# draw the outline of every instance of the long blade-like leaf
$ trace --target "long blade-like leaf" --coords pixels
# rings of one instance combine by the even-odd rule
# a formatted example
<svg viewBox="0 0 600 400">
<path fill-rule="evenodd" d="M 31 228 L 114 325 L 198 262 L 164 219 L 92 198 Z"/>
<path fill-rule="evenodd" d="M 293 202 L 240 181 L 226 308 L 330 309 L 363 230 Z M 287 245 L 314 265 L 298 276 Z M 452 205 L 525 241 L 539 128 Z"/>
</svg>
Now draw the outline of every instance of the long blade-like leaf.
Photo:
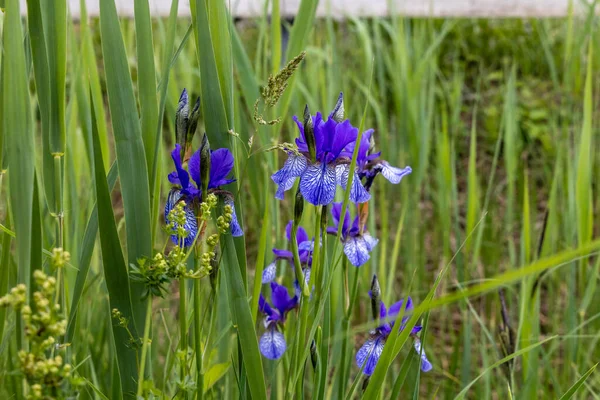
<svg viewBox="0 0 600 400">
<path fill-rule="evenodd" d="M 156 88 L 156 75 L 153 46 L 152 33 L 152 20 L 151 22 L 148 0 L 134 0 L 135 14 L 136 43 L 138 66 L 138 76 L 137 80 L 141 115 L 141 129 L 145 152 L 148 172 L 151 170 L 154 156 L 154 146 L 158 121 L 158 104 Z"/>
<path fill-rule="evenodd" d="M 3 58 L 4 65 L 2 70 L 4 82 L 3 95 L 3 130 L 6 134 L 6 145 L 9 169 L 10 197 L 11 208 L 13 212 L 14 224 L 17 240 L 18 281 L 29 286 L 32 231 L 32 216 L 35 150 L 30 108 L 28 80 L 23 43 L 23 35 L 19 3 L 17 0 L 7 0 L 3 39 L 4 51 L 7 56 Z"/>
<path fill-rule="evenodd" d="M 567 400 L 573 397 L 573 396 L 579 389 L 584 383 L 587 379 L 595 370 L 598 365 L 598 363 L 595 364 L 595 365 L 591 367 L 588 371 L 581 376 L 581 378 L 576 381 L 574 385 L 569 388 L 569 390 L 562 395 L 559 400 Z"/>
<path fill-rule="evenodd" d="M 90 267 L 99 225 L 97 204 L 95 204 L 88 221 L 81 245 L 81 250 L 79 255 L 78 264 L 79 271 L 78 271 L 72 298 L 71 306 L 66 335 L 66 342 L 71 342 L 74 334 L 76 316 L 77 316 L 79 301 L 83 292 L 86 280 Z M 113 164 L 108 174 L 108 187 L 110 191 L 114 188 L 118 174 L 117 164 Z"/>
<path fill-rule="evenodd" d="M 115 5 L 113 0 L 103 0 L 100 4 L 100 22 L 106 79 L 112 123 L 115 139 L 120 181 L 125 213 L 127 240 L 127 253 L 129 264 L 136 263 L 139 258 L 151 256 L 151 227 L 150 196 L 147 167 L 134 95 L 125 49 Z M 131 285 L 133 306 L 136 326 L 140 327 L 144 325 L 146 309 L 145 303 L 141 301 L 143 285 L 136 283 Z"/>
<path fill-rule="evenodd" d="M 105 172 L 96 123 L 95 114 L 92 107 L 92 123 L 96 192 L 100 237 L 104 276 L 109 294 L 110 310 L 117 309 L 128 322 L 128 327 L 134 338 L 138 338 L 136 327 L 133 321 L 133 316 L 128 274 L 120 243 Z M 125 328 L 113 323 L 113 334 L 123 398 L 128 399 L 135 399 L 138 375 L 135 351 L 130 344 L 130 339 Z"/>
</svg>

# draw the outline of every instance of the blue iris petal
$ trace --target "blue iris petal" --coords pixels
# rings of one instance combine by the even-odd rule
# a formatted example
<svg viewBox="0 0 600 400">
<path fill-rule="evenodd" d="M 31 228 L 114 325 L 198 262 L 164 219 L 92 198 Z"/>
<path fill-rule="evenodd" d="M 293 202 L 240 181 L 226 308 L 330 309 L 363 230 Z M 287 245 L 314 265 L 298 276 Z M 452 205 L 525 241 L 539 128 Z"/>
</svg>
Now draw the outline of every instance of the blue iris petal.
<svg viewBox="0 0 600 400">
<path fill-rule="evenodd" d="M 363 203 L 368 201 L 371 197 L 369 192 L 365 189 L 360 180 L 357 169 L 355 169 L 354 175 L 352 183 L 352 187 L 350 191 L 350 200 L 355 203 Z M 336 168 L 336 172 L 341 175 L 338 180 L 338 182 L 345 191 L 347 186 L 350 170 L 350 165 L 345 165 L 343 170 Z"/>
<path fill-rule="evenodd" d="M 276 193 L 276 199 L 283 200 L 284 196 L 284 192 L 292 188 L 295 182 L 296 178 L 300 177 L 307 167 L 307 160 L 304 156 L 298 155 L 290 154 L 284 165 L 281 169 L 271 176 L 272 180 L 279 186 Z"/>
<path fill-rule="evenodd" d="M 300 190 L 304 198 L 310 203 L 314 205 L 327 205 L 334 201 L 336 187 L 336 173 L 335 166 L 326 164 L 316 163 L 317 164 L 309 165 L 300 178 Z"/>
<path fill-rule="evenodd" d="M 421 365 L 420 367 L 423 372 L 427 372 L 431 371 L 433 367 L 431 363 L 427 358 L 425 353 L 422 347 L 421 341 L 417 339 L 414 343 L 414 348 L 417 353 L 420 357 L 421 361 Z"/>
<path fill-rule="evenodd" d="M 277 266 L 276 262 L 273 262 L 267 266 L 263 271 L 262 278 L 262 284 L 270 283 L 271 282 L 275 280 L 277 271 Z"/>
<path fill-rule="evenodd" d="M 230 224 L 230 228 L 232 236 L 236 237 L 243 236 L 243 231 L 237 219 L 237 216 L 235 210 L 235 206 L 233 200 L 229 198 L 225 199 L 225 204 L 230 206 L 232 209 L 232 219 Z"/>
<path fill-rule="evenodd" d="M 188 247 L 193 244 L 195 238 L 198 232 L 197 218 L 188 203 L 184 208 L 186 219 L 184 226 L 184 229 L 189 233 L 183 242 L 183 246 Z M 169 194 L 167 200 L 165 207 L 165 220 L 168 225 L 170 223 L 169 216 L 170 211 L 174 208 L 176 204 L 182 197 L 181 191 L 177 189 L 172 189 Z M 171 238 L 174 243 L 179 245 L 178 239 L 176 235 L 172 235 Z M 178 227 L 176 223 L 174 227 Z"/>
<path fill-rule="evenodd" d="M 374 371 L 378 361 L 383 351 L 385 343 L 385 339 L 380 336 L 374 338 L 368 339 L 358 351 L 356 355 L 356 362 L 359 368 L 362 368 L 364 364 L 363 373 L 368 376 L 372 375 Z"/>
<path fill-rule="evenodd" d="M 399 184 L 403 177 L 411 173 L 412 171 L 411 167 L 406 167 L 402 169 L 396 167 L 390 166 L 388 162 L 382 161 L 379 166 L 381 170 L 381 174 L 390 182 L 393 184 Z"/>
<path fill-rule="evenodd" d="M 348 236 L 344 241 L 344 252 L 351 264 L 357 267 L 361 266 L 367 262 L 370 258 L 370 252 L 372 248 L 363 236 Z"/>
<path fill-rule="evenodd" d="M 279 359 L 284 353 L 286 349 L 286 343 L 284 335 L 276 330 L 275 328 L 270 328 L 262 335 L 259 341 L 259 346 L 260 350 L 264 357 L 268 359 L 275 360 Z"/>
</svg>

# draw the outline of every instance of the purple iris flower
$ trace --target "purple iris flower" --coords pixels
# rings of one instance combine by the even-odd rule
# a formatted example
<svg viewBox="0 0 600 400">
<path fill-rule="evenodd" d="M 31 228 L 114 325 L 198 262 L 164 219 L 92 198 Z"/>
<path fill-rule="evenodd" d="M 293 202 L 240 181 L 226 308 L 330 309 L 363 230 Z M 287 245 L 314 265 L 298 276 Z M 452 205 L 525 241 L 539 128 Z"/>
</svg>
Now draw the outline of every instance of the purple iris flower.
<svg viewBox="0 0 600 400">
<path fill-rule="evenodd" d="M 171 184 L 180 186 L 171 190 L 165 208 L 165 220 L 169 223 L 168 214 L 178 201 L 182 199 L 186 201 L 186 213 L 187 221 L 185 226 L 188 234 L 184 242 L 185 247 L 190 246 L 193 242 L 198 230 L 196 218 L 193 212 L 192 204 L 200 201 L 202 192 L 201 173 L 201 148 L 190 157 L 186 171 L 182 163 L 182 150 L 180 144 L 176 144 L 171 154 L 176 169 L 167 176 Z M 242 236 L 243 232 L 237 220 L 233 199 L 230 193 L 219 190 L 219 187 L 234 182 L 236 179 L 227 179 L 234 165 L 233 156 L 229 150 L 224 148 L 211 151 L 208 190 L 215 191 L 224 195 L 224 203 L 232 208 L 233 212 L 230 227 L 232 236 Z M 177 239 L 175 235 L 172 240 L 177 243 Z"/>
<path fill-rule="evenodd" d="M 374 129 L 369 129 L 363 133 L 360 143 L 357 158 L 357 173 L 360 179 L 364 181 L 364 186 L 368 192 L 375 178 L 380 172 L 391 184 L 399 184 L 403 177 L 412 172 L 412 168 L 408 166 L 404 168 L 392 167 L 389 162 L 380 158 L 382 152 L 374 152 Z M 347 179 L 348 172 L 338 167 L 338 173 L 339 179 Z M 356 142 L 349 144 L 346 150 L 352 154 L 354 150 Z"/>
<path fill-rule="evenodd" d="M 359 368 L 363 368 L 364 365 L 363 373 L 368 376 L 372 375 L 379 359 L 383 351 L 384 345 L 392 331 L 395 321 L 403 306 L 403 299 L 393 304 L 387 311 L 385 304 L 381 301 L 379 318 L 383 323 L 374 330 L 370 332 L 370 336 L 357 352 L 356 357 L 356 362 Z M 432 365 L 428 360 L 422 348 L 420 340 L 415 335 L 422 330 L 422 325 L 416 325 L 411 329 L 411 334 L 415 339 L 415 349 L 421 357 L 421 370 L 426 373 L 432 369 Z M 403 311 L 403 316 L 401 322 L 400 330 L 404 329 L 405 325 L 408 320 L 413 309 L 412 299 L 409 296 Z"/>
<path fill-rule="evenodd" d="M 344 252 L 351 264 L 357 267 L 364 265 L 370 258 L 370 253 L 378 243 L 378 239 L 373 238 L 368 232 L 362 231 L 359 225 L 359 215 L 357 215 L 351 225 L 350 220 L 350 210 L 347 208 L 342 228 L 341 238 L 344 248 Z M 331 212 L 335 226 L 331 226 L 327 228 L 327 234 L 337 235 L 338 228 L 340 223 L 342 208 L 342 202 L 333 204 Z"/>
<path fill-rule="evenodd" d="M 306 231 L 303 227 L 299 226 L 296 234 L 296 238 L 298 246 L 300 263 L 305 273 L 305 278 L 310 276 L 310 269 L 312 262 L 312 254 L 314 247 L 313 240 L 310 240 Z M 293 254 L 291 250 L 273 248 L 273 252 L 275 257 L 273 261 L 264 269 L 262 277 L 262 283 L 264 284 L 269 283 L 275 280 L 277 273 L 277 261 L 284 260 L 293 265 Z M 288 241 L 291 241 L 291 234 L 293 223 L 290 219 L 286 227 L 286 237 Z"/>
<path fill-rule="evenodd" d="M 288 152 L 288 158 L 281 169 L 272 175 L 272 179 L 278 186 L 276 198 L 282 200 L 284 196 L 284 192 L 292 188 L 297 178 L 300 178 L 299 188 L 302 195 L 308 202 L 314 205 L 327 205 L 333 202 L 338 184 L 345 188 L 347 183 L 348 173 L 344 176 L 343 171 L 347 171 L 352 157 L 352 152 L 348 150 L 349 146 L 356 141 L 358 134 L 358 129 L 351 124 L 349 120 L 341 121 L 343 113 L 343 97 L 341 93 L 336 107 L 325 121 L 321 113 L 317 112 L 315 116 L 307 116 L 305 123 L 310 117 L 312 124 L 311 135 L 315 134 L 308 142 L 305 133 L 305 125 L 294 116 L 294 120 L 298 126 L 301 136 L 295 140 L 299 153 Z M 358 178 L 353 180 L 349 199 L 356 203 L 366 202 L 370 199 L 370 195 L 365 189 Z M 308 146 L 314 139 L 314 159 L 311 153 L 312 149 Z"/>
<path fill-rule="evenodd" d="M 286 349 L 286 343 L 284 335 L 280 330 L 283 328 L 286 318 L 288 312 L 297 307 L 298 303 L 298 296 L 290 297 L 287 288 L 274 282 L 271 282 L 271 294 L 272 306 L 266 301 L 261 293 L 259 300 L 259 308 L 261 312 L 265 314 L 264 326 L 266 330 L 259 340 L 259 347 L 262 354 L 267 358 L 273 360 L 279 359 L 284 353 Z"/>
</svg>

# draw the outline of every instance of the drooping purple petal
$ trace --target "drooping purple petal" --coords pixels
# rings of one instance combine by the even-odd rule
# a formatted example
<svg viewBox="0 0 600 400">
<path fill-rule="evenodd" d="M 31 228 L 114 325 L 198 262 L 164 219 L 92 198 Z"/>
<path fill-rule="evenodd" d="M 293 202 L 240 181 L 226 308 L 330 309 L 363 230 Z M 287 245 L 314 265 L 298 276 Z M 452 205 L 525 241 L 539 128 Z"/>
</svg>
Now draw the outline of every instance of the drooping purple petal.
<svg viewBox="0 0 600 400">
<path fill-rule="evenodd" d="M 272 250 L 277 259 L 283 259 L 292 260 L 293 258 L 293 254 L 291 251 L 287 250 L 273 248 Z"/>
<path fill-rule="evenodd" d="M 271 282 L 272 298 L 271 296 L 273 306 L 277 308 L 282 316 L 293 306 L 293 299 L 289 295 L 288 291 L 286 287 L 278 284 L 275 282 Z"/>
<path fill-rule="evenodd" d="M 431 363 L 427 358 L 424 350 L 422 347 L 421 341 L 419 339 L 415 339 L 414 346 L 414 348 L 417 354 L 419 354 L 421 361 L 420 365 L 421 371 L 426 372 L 427 372 L 431 371 L 433 367 Z"/>
<path fill-rule="evenodd" d="M 381 173 L 387 180 L 393 184 L 399 184 L 403 177 L 411 173 L 412 171 L 411 167 L 408 166 L 402 169 L 388 165 L 390 164 L 386 161 L 382 161 L 379 166 Z"/>
<path fill-rule="evenodd" d="M 188 170 L 191 177 L 197 185 L 198 189 L 202 190 L 201 175 L 201 161 L 200 154 L 201 150 L 199 148 L 190 158 L 188 162 Z"/>
<path fill-rule="evenodd" d="M 297 241 L 297 243 L 301 243 L 307 241 L 308 239 L 308 235 L 305 229 L 301 226 L 300 225 L 297 229 L 296 237 Z M 288 241 L 291 241 L 291 234 L 293 223 L 292 219 L 287 223 L 286 228 L 286 237 Z"/>
<path fill-rule="evenodd" d="M 351 124 L 349 120 L 346 120 L 341 123 L 335 125 L 335 132 L 332 138 L 331 147 L 331 152 L 333 159 L 337 158 L 344 149 L 352 142 L 356 141 L 358 134 L 358 129 Z"/>
<path fill-rule="evenodd" d="M 402 299 L 397 302 L 391 305 L 389 311 L 388 315 L 391 319 L 392 318 L 396 317 L 401 311 L 403 307 L 404 300 Z M 407 299 L 406 307 L 404 307 L 403 315 L 403 319 L 407 317 L 409 317 L 412 312 L 413 308 L 413 304 L 412 300 L 410 296 L 408 296 Z"/>
<path fill-rule="evenodd" d="M 263 270 L 262 279 L 262 284 L 264 284 L 272 282 L 275 280 L 277 272 L 277 265 L 275 261 L 271 263 Z"/>
<path fill-rule="evenodd" d="M 310 203 L 314 205 L 325 205 L 330 204 L 334 200 L 336 188 L 336 181 L 335 166 L 326 164 L 316 163 L 316 164 L 309 165 L 300 178 L 300 190 L 304 198 Z"/>
<path fill-rule="evenodd" d="M 287 159 L 281 169 L 271 176 L 272 180 L 278 185 L 278 187 L 275 197 L 280 200 L 283 200 L 284 196 L 284 192 L 292 188 L 295 182 L 296 178 L 300 177 L 307 167 L 307 159 L 301 155 L 289 154 Z"/>
<path fill-rule="evenodd" d="M 351 264 L 357 267 L 364 265 L 370 258 L 370 251 L 366 241 L 363 236 L 350 236 L 344 239 L 344 252 Z"/>
<path fill-rule="evenodd" d="M 234 179 L 224 179 L 229 175 L 233 168 L 234 164 L 234 159 L 232 154 L 229 149 L 221 148 L 211 152 L 211 166 L 209 174 L 210 178 L 208 188 L 216 188 L 220 186 L 226 185 L 235 181 Z"/>
<path fill-rule="evenodd" d="M 303 227 L 299 226 L 296 234 L 296 238 L 299 245 L 300 244 L 308 241 L 308 235 L 306 231 Z"/>
<path fill-rule="evenodd" d="M 230 206 L 232 210 L 232 219 L 230 225 L 230 229 L 232 236 L 237 237 L 243 236 L 243 231 L 238 221 L 235 209 L 235 205 L 233 199 L 232 199 L 228 197 L 225 201 L 225 204 Z"/>
<path fill-rule="evenodd" d="M 368 339 L 358 351 L 356 355 L 356 362 L 358 367 L 363 369 L 363 373 L 368 376 L 372 375 L 374 371 L 378 361 L 383 351 L 385 343 L 385 339 L 379 336 L 377 337 Z"/>
<path fill-rule="evenodd" d="M 339 222 L 340 224 L 343 202 L 336 202 L 338 203 L 333 203 L 331 211 L 332 216 L 334 224 L 336 228 L 334 233 L 337 233 L 337 227 L 339 227 Z M 350 225 L 350 212 L 349 207 L 347 207 L 345 216 L 342 229 L 342 236 L 345 237 L 348 233 Z"/>
<path fill-rule="evenodd" d="M 268 359 L 272 360 L 276 360 L 282 357 L 286 349 L 286 343 L 284 335 L 278 331 L 274 328 L 269 328 L 260 338 L 259 343 L 259 347 L 262 355 Z"/>
<path fill-rule="evenodd" d="M 355 168 L 354 176 L 352 182 L 352 186 L 350 190 L 350 200 L 355 203 L 362 203 L 367 202 L 370 198 L 370 194 L 363 186 L 357 171 Z M 350 169 L 350 165 L 346 165 L 342 173 L 340 180 L 340 184 L 344 191 L 346 189 L 349 178 Z"/>
<path fill-rule="evenodd" d="M 270 306 L 268 302 L 267 302 L 262 294 L 261 295 L 260 293 L 258 305 L 259 303 L 259 310 L 269 317 L 273 316 L 274 312 Z"/>
<path fill-rule="evenodd" d="M 363 239 L 364 238 L 367 245 L 368 250 L 371 251 L 373 250 L 376 245 L 377 245 L 379 240 L 375 238 L 373 238 L 370 234 L 366 233 L 364 234 L 363 235 Z"/>
<path fill-rule="evenodd" d="M 173 182 L 175 175 L 169 173 L 169 179 L 172 183 L 176 183 L 180 184 L 183 189 L 186 189 L 189 185 L 189 177 L 188 172 L 184 169 L 182 165 L 181 154 L 181 146 L 178 144 L 176 144 L 174 149 L 171 153 L 172 158 L 175 166 L 176 171 L 175 172 L 177 176 L 177 182 Z"/>
</svg>

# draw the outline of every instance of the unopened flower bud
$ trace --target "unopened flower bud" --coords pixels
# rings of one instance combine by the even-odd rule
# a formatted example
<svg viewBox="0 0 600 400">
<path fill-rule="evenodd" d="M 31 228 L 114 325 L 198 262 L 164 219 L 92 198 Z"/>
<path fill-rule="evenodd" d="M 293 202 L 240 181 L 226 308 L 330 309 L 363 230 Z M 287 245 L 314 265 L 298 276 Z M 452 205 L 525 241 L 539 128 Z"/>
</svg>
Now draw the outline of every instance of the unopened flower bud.
<svg viewBox="0 0 600 400">
<path fill-rule="evenodd" d="M 198 97 L 195 103 L 194 107 L 189 115 L 186 139 L 186 146 L 191 146 L 192 140 L 197 128 L 200 112 L 200 98 Z"/>
<path fill-rule="evenodd" d="M 370 295 L 371 299 L 371 306 L 373 318 L 376 320 L 378 319 L 380 314 L 381 300 L 381 291 L 379 283 L 376 275 L 373 275 L 373 279 L 372 279 Z"/>
<path fill-rule="evenodd" d="M 182 93 L 181 93 L 176 113 L 176 143 L 180 144 L 183 149 L 185 149 L 188 127 L 189 106 L 188 99 L 188 93 L 186 89 L 183 89 Z"/>
<path fill-rule="evenodd" d="M 304 135 L 310 156 L 311 160 L 316 160 L 316 146 L 314 132 L 314 123 L 307 104 L 306 104 L 304 111 Z"/>
<path fill-rule="evenodd" d="M 294 223 L 295 225 L 299 225 L 302 218 L 303 211 L 304 205 L 304 199 L 299 189 L 298 189 L 296 193 L 294 207 Z"/>
<path fill-rule="evenodd" d="M 344 93 L 340 92 L 337 102 L 331 114 L 331 118 L 335 121 L 339 123 L 343 121 L 344 119 L 345 112 L 343 98 L 343 94 Z"/>
<path fill-rule="evenodd" d="M 210 174 L 211 160 L 211 156 L 210 145 L 207 134 L 204 133 L 201 146 L 200 153 L 200 178 L 202 185 L 202 201 L 205 201 L 207 197 L 209 178 Z"/>
</svg>

